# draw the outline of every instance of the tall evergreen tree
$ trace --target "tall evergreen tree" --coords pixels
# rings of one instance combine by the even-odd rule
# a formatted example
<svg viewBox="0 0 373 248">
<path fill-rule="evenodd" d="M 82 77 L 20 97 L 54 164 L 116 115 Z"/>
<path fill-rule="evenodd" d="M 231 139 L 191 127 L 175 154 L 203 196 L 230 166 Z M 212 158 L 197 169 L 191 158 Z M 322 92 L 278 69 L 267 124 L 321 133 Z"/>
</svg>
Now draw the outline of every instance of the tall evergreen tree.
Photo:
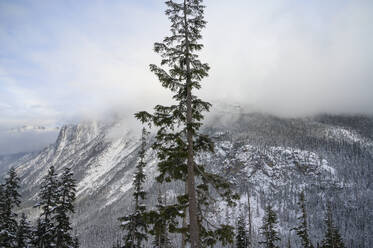
<svg viewBox="0 0 373 248">
<path fill-rule="evenodd" d="M 201 0 L 184 0 L 180 3 L 170 0 L 166 2 L 167 7 L 166 14 L 171 22 L 171 35 L 167 37 L 160 43 L 155 43 L 154 50 L 162 56 L 161 65 L 169 69 L 168 71 L 155 65 L 150 65 L 150 69 L 157 76 L 163 87 L 167 88 L 174 93 L 173 98 L 177 104 L 169 106 L 156 105 L 154 114 L 143 112 L 136 113 L 136 117 L 143 122 L 153 124 L 159 128 L 156 136 L 156 140 L 152 147 L 157 151 L 159 160 L 158 167 L 160 174 L 157 179 L 160 183 L 178 180 L 184 180 L 187 194 L 178 197 L 178 204 L 170 206 L 167 212 L 171 219 L 185 216 L 185 210 L 188 209 L 189 226 L 188 231 L 190 238 L 191 248 L 201 247 L 201 240 L 211 243 L 219 240 L 223 242 L 233 242 L 233 228 L 225 225 L 218 227 L 213 230 L 207 230 L 206 220 L 202 211 L 207 210 L 210 204 L 208 195 L 210 189 L 209 185 L 213 185 L 217 192 L 232 204 L 231 198 L 233 194 L 229 189 L 229 184 L 222 178 L 215 174 L 208 173 L 203 165 L 196 163 L 196 155 L 201 152 L 213 152 L 213 145 L 211 141 L 206 135 L 202 135 L 199 130 L 202 125 L 203 111 L 209 111 L 211 104 L 202 100 L 194 94 L 193 90 L 201 88 L 201 80 L 208 76 L 209 66 L 198 59 L 198 51 L 204 47 L 199 41 L 202 37 L 200 32 L 206 25 L 204 18 L 204 7 Z M 171 227 L 172 232 L 185 232 L 185 228 Z"/>
<path fill-rule="evenodd" d="M 70 168 L 66 167 L 63 172 L 59 181 L 58 182 L 57 196 L 56 205 L 53 217 L 53 219 L 56 224 L 55 230 L 56 240 L 56 248 L 68 248 L 74 246 L 74 238 L 71 232 L 72 230 L 70 218 L 70 214 L 74 213 L 74 202 L 76 198 L 76 184 L 72 173 Z"/>
<path fill-rule="evenodd" d="M 27 248 L 31 247 L 32 235 L 32 231 L 31 226 L 27 219 L 25 214 L 23 213 L 21 216 L 21 218 L 18 226 L 17 237 L 17 248 Z"/>
<path fill-rule="evenodd" d="M 270 204 L 266 207 L 265 211 L 265 215 L 263 218 L 263 224 L 261 228 L 260 229 L 264 239 L 263 241 L 259 242 L 259 244 L 261 244 L 266 248 L 279 248 L 279 246 L 275 244 L 281 240 L 278 233 L 277 228 L 277 226 L 278 222 L 276 213 L 273 210 L 271 205 Z"/>
<path fill-rule="evenodd" d="M 135 204 L 134 211 L 133 213 L 119 219 L 124 223 L 120 226 L 126 231 L 126 235 L 124 237 L 125 247 L 128 248 L 142 247 L 143 242 L 147 240 L 147 225 L 145 212 L 147 208 L 142 203 L 145 199 L 146 194 L 143 188 L 143 183 L 145 182 L 146 176 L 144 172 L 144 168 L 146 165 L 145 161 L 146 149 L 146 138 L 148 133 L 144 127 L 142 133 L 141 142 L 141 146 L 139 154 L 139 160 L 136 166 L 133 183 L 134 187 L 134 191 L 133 196 Z"/>
<path fill-rule="evenodd" d="M 248 246 L 248 239 L 246 227 L 245 219 L 243 215 L 241 214 L 238 220 L 237 226 L 236 243 L 236 248 L 247 248 Z"/>
<path fill-rule="evenodd" d="M 55 231 L 56 231 L 55 225 L 52 219 L 54 213 L 55 213 L 58 200 L 58 183 L 55 169 L 52 165 L 48 171 L 48 173 L 43 179 L 41 183 L 41 188 L 38 196 L 40 201 L 34 207 L 40 207 L 42 210 L 40 217 L 40 221 L 37 232 L 42 235 L 38 239 L 37 247 L 44 248 L 56 247 L 56 235 Z"/>
<path fill-rule="evenodd" d="M 17 220 L 17 215 L 14 208 L 19 207 L 20 203 L 20 194 L 18 193 L 19 185 L 20 180 L 17 175 L 14 168 L 10 168 L 5 178 L 5 183 L 1 186 L 0 192 L 2 203 L 0 206 L 0 221 L 1 219 L 0 228 L 0 247 L 5 247 L 9 248 L 16 247 L 17 244 L 16 239 L 18 227 Z"/>
<path fill-rule="evenodd" d="M 327 207 L 327 210 L 325 219 L 326 231 L 325 236 L 321 243 L 321 248 L 343 248 L 345 247 L 341 237 L 337 228 L 333 223 L 332 212 L 330 202 Z"/>
<path fill-rule="evenodd" d="M 296 233 L 301 240 L 301 241 L 303 248 L 313 248 L 312 242 L 310 240 L 308 232 L 308 224 L 307 217 L 308 219 L 305 203 L 305 195 L 303 190 L 300 194 L 299 198 L 298 207 L 299 205 L 301 211 L 301 215 L 297 218 L 299 222 L 299 225 L 295 228 L 293 229 L 297 232 Z"/>
</svg>

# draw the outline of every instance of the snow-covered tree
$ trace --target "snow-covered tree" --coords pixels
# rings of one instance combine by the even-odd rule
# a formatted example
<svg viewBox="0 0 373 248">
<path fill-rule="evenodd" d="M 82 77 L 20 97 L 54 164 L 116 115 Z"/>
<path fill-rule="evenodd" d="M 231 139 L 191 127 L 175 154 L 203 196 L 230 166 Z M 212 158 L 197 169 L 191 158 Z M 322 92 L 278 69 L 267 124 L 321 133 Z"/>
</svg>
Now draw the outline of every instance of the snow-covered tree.
<svg viewBox="0 0 373 248">
<path fill-rule="evenodd" d="M 273 211 L 272 207 L 269 203 L 265 209 L 265 215 L 263 218 L 263 225 L 260 227 L 261 233 L 264 239 L 258 243 L 264 247 L 267 248 L 278 248 L 280 247 L 276 244 L 281 240 L 280 238 L 277 230 L 277 226 L 278 222 L 276 213 Z"/>
<path fill-rule="evenodd" d="M 334 225 L 333 220 L 331 207 L 330 202 L 327 207 L 327 210 L 325 220 L 326 229 L 325 236 L 321 243 L 321 248 L 344 248 L 345 246 L 343 241 L 339 233 L 338 228 Z"/>
<path fill-rule="evenodd" d="M 236 248 L 247 248 L 248 246 L 248 239 L 245 220 L 243 213 L 239 217 L 237 224 L 236 243 Z"/>
<path fill-rule="evenodd" d="M 202 80 L 207 77 L 209 68 L 208 64 L 200 62 L 198 52 L 204 46 L 199 42 L 202 38 L 201 31 L 205 27 L 204 12 L 205 7 L 202 0 L 184 0 L 180 2 L 168 0 L 166 14 L 171 22 L 171 35 L 167 37 L 160 43 L 155 43 L 154 50 L 162 56 L 161 64 L 164 68 L 154 65 L 150 65 L 150 70 L 156 75 L 163 86 L 174 93 L 173 98 L 175 104 L 168 106 L 156 105 L 153 114 L 146 112 L 137 112 L 136 117 L 143 122 L 155 125 L 158 129 L 155 142 L 152 147 L 157 151 L 159 160 L 158 167 L 160 174 L 157 180 L 161 183 L 181 180 L 185 182 L 186 194 L 178 196 L 178 205 L 169 206 L 167 213 L 170 219 L 169 223 L 173 223 L 176 218 L 183 218 L 188 209 L 189 228 L 181 228 L 175 227 L 169 228 L 174 232 L 183 232 L 188 231 L 191 248 L 201 247 L 202 240 L 210 244 L 219 240 L 223 243 L 233 242 L 234 233 L 233 228 L 226 225 L 212 227 L 207 224 L 206 215 L 202 212 L 207 210 L 212 204 L 209 197 L 211 186 L 226 200 L 232 203 L 231 199 L 234 195 L 229 189 L 229 184 L 220 176 L 207 172 L 206 168 L 201 164 L 196 163 L 196 156 L 202 152 L 213 152 L 213 142 L 207 136 L 200 133 L 200 129 L 204 118 L 203 112 L 209 111 L 211 104 L 202 100 L 192 91 L 200 89 Z"/>
<path fill-rule="evenodd" d="M 20 203 L 20 194 L 18 193 L 19 185 L 20 180 L 17 175 L 14 168 L 10 168 L 5 178 L 5 182 L 0 188 L 0 195 L 1 199 L 0 208 L 0 247 L 5 247 L 9 248 L 16 247 L 17 244 L 16 239 L 18 227 L 17 220 L 17 215 L 15 211 L 15 207 L 19 207 Z"/>
<path fill-rule="evenodd" d="M 39 202 L 34 206 L 41 208 L 40 223 L 38 223 L 38 236 L 36 237 L 38 241 L 37 247 L 56 247 L 56 228 L 52 218 L 54 213 L 55 213 L 58 200 L 58 183 L 55 169 L 52 165 L 48 170 L 48 174 L 42 179 L 39 195 L 38 194 Z"/>
<path fill-rule="evenodd" d="M 17 243 L 17 248 L 29 248 L 31 247 L 32 235 L 32 229 L 30 224 L 27 219 L 25 214 L 23 213 L 22 212 L 21 218 L 19 222 L 17 233 L 17 239 L 16 237 Z"/>
<path fill-rule="evenodd" d="M 148 133 L 144 127 L 142 133 L 141 142 L 141 146 L 139 154 L 139 160 L 136 166 L 136 170 L 135 172 L 133 181 L 134 189 L 133 197 L 134 201 L 134 209 L 132 213 L 119 219 L 122 223 L 121 226 L 126 232 L 124 238 L 125 246 L 123 246 L 127 248 L 143 247 L 143 242 L 147 240 L 147 225 L 146 218 L 145 214 L 146 208 L 142 203 L 145 199 L 146 194 L 143 188 L 143 183 L 145 182 L 146 176 L 144 172 L 144 168 L 146 165 L 145 161 L 146 149 L 146 138 Z"/>
<path fill-rule="evenodd" d="M 301 240 L 302 246 L 304 248 L 313 248 L 312 242 L 311 241 L 309 237 L 309 233 L 308 222 L 307 217 L 308 219 L 307 212 L 305 202 L 305 195 L 303 190 L 300 194 L 298 204 L 299 208 L 300 206 L 301 213 L 299 217 L 297 218 L 299 222 L 299 225 L 293 229 L 297 232 L 296 233 Z"/>
<path fill-rule="evenodd" d="M 74 246 L 74 238 L 71 232 L 72 230 L 70 216 L 74 211 L 74 203 L 76 196 L 76 184 L 72 173 L 70 168 L 66 167 L 64 170 L 58 183 L 57 194 L 58 194 L 53 219 L 56 224 L 55 230 L 56 240 L 56 248 L 68 248 Z"/>
</svg>

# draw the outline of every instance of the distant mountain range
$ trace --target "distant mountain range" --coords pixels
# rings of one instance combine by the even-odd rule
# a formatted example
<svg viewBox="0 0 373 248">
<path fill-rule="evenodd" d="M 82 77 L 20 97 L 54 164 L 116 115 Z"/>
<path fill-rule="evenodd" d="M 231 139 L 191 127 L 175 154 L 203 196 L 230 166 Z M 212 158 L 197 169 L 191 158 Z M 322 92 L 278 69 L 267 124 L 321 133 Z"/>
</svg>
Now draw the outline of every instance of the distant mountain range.
<svg viewBox="0 0 373 248">
<path fill-rule="evenodd" d="M 10 129 L 9 132 L 14 133 L 30 132 L 32 131 L 37 132 L 41 132 L 58 131 L 59 129 L 59 127 L 53 127 L 38 126 L 28 125 L 24 125 L 22 126 Z"/>
<path fill-rule="evenodd" d="M 2 128 L 0 131 L 0 156 L 4 155 L 24 153 L 31 152 L 39 151 L 48 145 L 54 143 L 59 132 L 59 128 L 57 127 L 35 126 L 31 125 L 24 125 L 19 127 L 11 128 Z"/>
<path fill-rule="evenodd" d="M 321 115 L 310 118 L 283 118 L 257 113 L 247 113 L 227 109 L 210 116 L 203 131 L 213 137 L 215 144 L 215 154 L 201 154 L 198 159 L 205 162 L 209 169 L 222 174 L 227 177 L 242 196 L 236 208 L 231 209 L 220 203 L 215 206 L 215 213 L 210 214 L 211 221 L 236 223 L 238 214 L 242 213 L 247 216 L 247 195 L 250 195 L 255 241 L 260 239 L 258 232 L 265 204 L 271 202 L 279 217 L 282 242 L 281 248 L 286 245 L 289 235 L 294 247 L 299 247 L 300 241 L 291 230 L 295 225 L 298 211 L 297 200 L 300 190 L 305 190 L 308 208 L 311 238 L 314 244 L 322 239 L 324 228 L 323 219 L 327 202 L 331 201 L 335 222 L 343 237 L 347 247 L 373 247 L 373 118 L 364 116 L 349 116 Z M 73 168 L 78 184 L 77 210 L 74 218 L 83 248 L 110 247 L 114 241 L 122 236 L 117 218 L 126 214 L 131 207 L 132 175 L 140 145 L 138 132 L 132 130 L 120 121 L 107 122 L 86 122 L 75 125 L 66 125 L 61 128 L 56 142 L 37 153 L 25 154 L 6 160 L 0 158 L 1 167 L 15 166 L 22 179 L 22 211 L 27 212 L 33 219 L 38 215 L 38 209 L 32 209 L 41 180 L 51 165 L 55 166 L 59 173 L 66 166 Z M 146 156 L 147 164 L 146 171 L 148 179 L 145 186 L 148 191 L 147 206 L 154 206 L 159 188 L 166 192 L 170 203 L 175 200 L 175 193 L 184 191 L 181 183 L 160 186 L 155 183 L 154 178 L 157 172 L 155 152 L 149 148 Z M 178 237 L 170 235 L 176 248 L 179 244 Z"/>
</svg>

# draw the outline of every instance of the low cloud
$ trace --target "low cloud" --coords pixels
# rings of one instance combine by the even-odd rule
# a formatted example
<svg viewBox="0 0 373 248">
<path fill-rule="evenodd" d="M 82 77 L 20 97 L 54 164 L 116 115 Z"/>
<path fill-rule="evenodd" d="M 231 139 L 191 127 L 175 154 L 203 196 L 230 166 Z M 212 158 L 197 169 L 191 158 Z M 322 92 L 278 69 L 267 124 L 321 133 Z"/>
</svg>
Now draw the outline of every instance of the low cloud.
<svg viewBox="0 0 373 248">
<path fill-rule="evenodd" d="M 50 1 L 35 1 L 32 5 L 8 0 L 0 2 L 0 52 L 5 55 L 0 58 L 0 130 L 9 127 L 35 123 L 50 126 L 54 126 L 81 119 L 105 118 L 109 112 L 117 112 L 130 117 L 135 112 L 144 109 L 148 110 L 156 104 L 170 103 L 170 95 L 149 71 L 148 64 L 159 63 L 160 57 L 152 52 L 152 44 L 169 34 L 169 23 L 163 12 L 165 8 L 163 0 L 157 0 L 150 3 L 120 1 L 93 1 L 77 3 Z M 201 55 L 202 60 L 211 65 L 210 77 L 205 81 L 199 94 L 213 103 L 224 102 L 283 116 L 300 116 L 316 114 L 321 112 L 338 113 L 358 113 L 373 114 L 373 71 L 371 67 L 373 63 L 373 30 L 370 25 L 373 21 L 373 2 L 365 0 L 349 1 L 342 0 L 314 1 L 271 0 L 267 1 L 241 0 L 232 2 L 220 0 L 206 0 L 206 18 L 208 22 L 203 41 L 205 48 Z"/>
<path fill-rule="evenodd" d="M 9 154 L 21 153 L 26 152 L 32 152 L 39 151 L 48 145 L 53 144 L 55 141 L 58 133 L 58 129 L 56 127 L 55 129 L 45 130 L 0 130 L 0 155 Z"/>
<path fill-rule="evenodd" d="M 225 4 L 221 1 L 211 2 L 208 14 L 210 22 L 205 36 L 208 47 L 205 54 L 212 67 L 209 79 L 203 93 L 211 99 L 223 99 L 227 102 L 232 102 L 274 114 L 286 116 L 313 115 L 321 112 L 338 113 L 360 113 L 373 114 L 373 72 L 370 67 L 373 61 L 373 30 L 371 26 L 373 5 L 371 1 L 315 1 L 311 3 L 287 1 L 248 1 L 239 7 L 233 4 Z M 219 18 L 223 12 L 228 18 Z"/>
</svg>

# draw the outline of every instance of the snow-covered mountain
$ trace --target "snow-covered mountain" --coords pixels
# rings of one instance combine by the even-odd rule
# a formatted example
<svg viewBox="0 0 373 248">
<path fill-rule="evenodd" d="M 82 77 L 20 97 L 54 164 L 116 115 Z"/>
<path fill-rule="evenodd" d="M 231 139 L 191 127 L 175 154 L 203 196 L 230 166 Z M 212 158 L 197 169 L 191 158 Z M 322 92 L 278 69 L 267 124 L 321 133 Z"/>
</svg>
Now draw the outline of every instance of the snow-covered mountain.
<svg viewBox="0 0 373 248">
<path fill-rule="evenodd" d="M 22 162 L 27 160 L 34 155 L 32 154 L 34 153 L 15 153 L 17 154 L 12 154 L 0 155 L 0 176 L 7 172 L 11 165 L 15 163 L 22 163 Z M 22 159 L 22 161 L 19 160 Z"/>
<path fill-rule="evenodd" d="M 296 223 L 298 193 L 305 189 L 311 228 L 311 237 L 315 244 L 323 236 L 323 216 L 327 201 L 331 201 L 334 211 L 335 219 L 348 247 L 373 247 L 373 241 L 373 191 L 373 118 L 358 116 L 350 117 L 325 115 L 311 118 L 295 119 L 287 119 L 261 114 L 251 114 L 224 112 L 210 117 L 203 131 L 212 136 L 215 142 L 215 154 L 203 154 L 198 158 L 205 162 L 210 169 L 225 175 L 242 195 L 240 202 L 236 208 L 229 209 L 223 204 L 216 205 L 215 221 L 228 221 L 235 225 L 236 218 L 231 218 L 241 213 L 247 215 L 247 196 L 249 191 L 254 227 L 254 237 L 258 239 L 258 228 L 261 224 L 264 205 L 270 202 L 274 205 L 280 221 L 281 233 L 285 244 L 289 235 L 296 248 L 300 242 L 290 230 Z M 83 248 L 108 247 L 122 235 L 117 218 L 124 215 L 131 207 L 132 174 L 140 146 L 139 135 L 121 122 L 86 122 L 76 125 L 67 125 L 61 128 L 57 141 L 37 154 L 28 154 L 26 159 L 13 163 L 22 179 L 23 211 L 34 217 L 38 214 L 36 209 L 32 209 L 41 180 L 51 165 L 55 166 L 58 172 L 67 166 L 72 167 L 76 177 L 78 187 L 77 210 L 74 218 Z M 158 190 L 160 186 L 155 184 L 156 164 L 155 154 L 149 147 L 147 155 L 147 166 L 146 171 L 148 178 L 145 186 L 148 191 L 148 206 L 155 205 Z M 162 186 L 169 194 L 168 201 L 172 201 L 176 191 L 183 190 L 182 185 Z"/>
</svg>

